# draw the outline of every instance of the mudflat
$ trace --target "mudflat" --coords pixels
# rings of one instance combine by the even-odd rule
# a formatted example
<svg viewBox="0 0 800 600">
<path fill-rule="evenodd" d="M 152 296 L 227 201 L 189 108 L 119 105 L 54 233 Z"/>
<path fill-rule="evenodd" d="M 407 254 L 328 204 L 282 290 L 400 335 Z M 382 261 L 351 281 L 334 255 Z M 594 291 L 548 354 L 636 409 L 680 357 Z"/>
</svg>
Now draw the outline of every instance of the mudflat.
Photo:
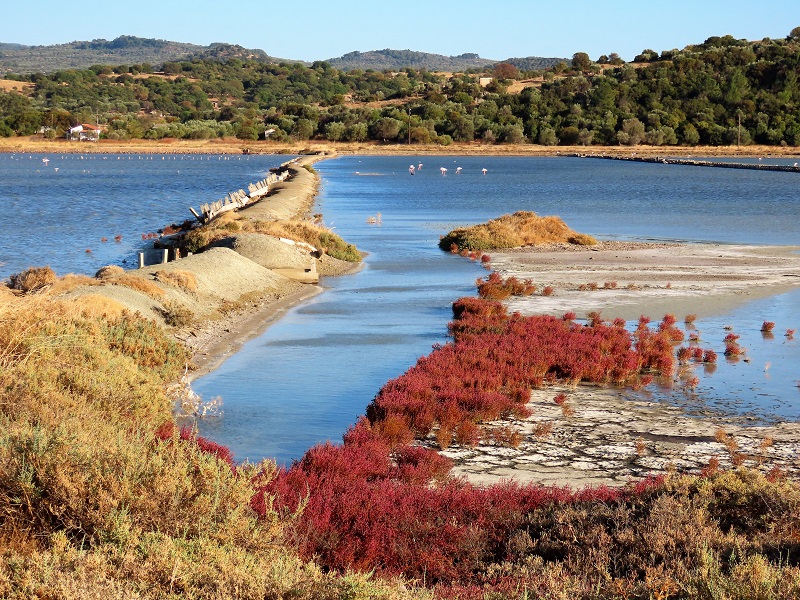
<svg viewBox="0 0 800 600">
<path fill-rule="evenodd" d="M 628 400 L 623 390 L 581 384 L 573 387 L 550 387 L 532 390 L 529 406 L 531 418 L 499 422 L 493 425 L 510 425 L 521 433 L 521 442 L 516 448 L 482 445 L 472 448 L 452 446 L 442 453 L 455 461 L 454 473 L 480 485 L 509 479 L 523 483 L 556 484 L 577 488 L 589 485 L 615 485 L 676 469 L 696 473 L 717 465 L 723 469 L 742 464 L 766 471 L 777 468 L 796 477 L 800 470 L 800 423 L 753 426 L 710 412 L 700 417 L 687 415 L 681 408 L 660 403 Z M 590 311 L 599 311 L 606 321 L 618 317 L 631 321 L 643 315 L 659 321 L 665 314 L 711 316 L 754 299 L 778 294 L 800 286 L 800 246 L 756 246 L 705 244 L 671 244 L 603 241 L 594 246 L 551 244 L 491 252 L 491 268 L 506 277 L 529 279 L 541 289 L 551 285 L 554 294 L 514 298 L 506 302 L 509 312 L 561 315 L 573 310 L 580 319 Z M 553 401 L 560 392 L 567 394 L 567 411 Z M 423 443 L 436 447 L 431 438 Z"/>
<path fill-rule="evenodd" d="M 581 312 L 598 311 L 608 320 L 618 317 L 631 320 L 643 315 L 658 319 L 669 312 L 678 315 L 695 314 L 701 317 L 717 314 L 751 300 L 784 292 L 800 284 L 800 246 L 758 246 L 711 244 L 678 244 L 602 241 L 596 245 L 548 244 L 490 253 L 491 267 L 505 277 L 512 276 L 533 281 L 540 288 L 551 286 L 555 292 L 550 296 L 534 296 L 508 301 L 508 309 L 526 314 L 561 314 L 572 310 L 582 317 Z"/>
</svg>

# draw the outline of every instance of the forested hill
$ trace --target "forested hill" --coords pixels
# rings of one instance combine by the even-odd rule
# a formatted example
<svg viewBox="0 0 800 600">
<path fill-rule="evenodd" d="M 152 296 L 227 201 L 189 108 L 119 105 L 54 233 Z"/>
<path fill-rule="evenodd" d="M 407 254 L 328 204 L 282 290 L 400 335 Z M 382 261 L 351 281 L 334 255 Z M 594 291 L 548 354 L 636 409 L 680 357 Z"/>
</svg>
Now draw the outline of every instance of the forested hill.
<svg viewBox="0 0 800 600">
<path fill-rule="evenodd" d="M 800 28 L 796 27 L 786 38 L 752 41 L 716 36 L 681 50 L 643 51 L 628 65 L 615 53 L 592 60 L 586 53 L 576 51 L 571 60 L 544 70 L 522 70 L 506 61 L 474 71 L 446 72 L 407 67 L 401 70 L 338 69 L 323 61 L 307 64 L 257 60 L 240 47 L 217 45 L 215 52 L 230 53 L 229 59 L 208 58 L 166 62 L 157 73 L 150 64 L 96 65 L 88 69 L 10 76 L 0 82 L 0 136 L 40 134 L 61 139 L 72 125 L 98 122 L 106 139 L 206 138 L 235 136 L 241 139 L 363 141 L 448 144 L 458 142 L 560 145 L 739 145 L 758 144 L 800 146 Z"/>
<path fill-rule="evenodd" d="M 259 49 L 248 49 L 234 44 L 216 43 L 205 46 L 186 43 L 130 36 L 121 36 L 111 41 L 100 39 L 45 46 L 28 46 L 20 44 L 0 43 L 0 75 L 7 73 L 25 74 L 36 73 L 50 73 L 67 69 L 84 69 L 97 65 L 117 66 L 121 65 L 148 64 L 159 71 L 165 63 L 197 59 L 222 61 L 234 58 L 267 62 L 299 63 L 304 61 L 273 57 Z M 497 59 L 484 59 L 473 53 L 451 56 L 406 50 L 385 49 L 366 52 L 351 52 L 340 57 L 328 59 L 326 62 L 340 70 L 390 70 L 397 71 L 408 68 L 450 72 L 484 68 L 499 63 Z M 507 60 L 524 70 L 549 68 L 566 59 L 560 58 L 527 57 Z"/>
<path fill-rule="evenodd" d="M 351 52 L 337 58 L 331 58 L 326 61 L 332 66 L 342 70 L 365 69 L 398 71 L 404 68 L 423 69 L 441 72 L 461 72 L 473 69 L 482 70 L 499 62 L 498 60 L 482 58 L 476 53 L 466 53 L 456 56 L 451 56 L 406 50 L 385 49 L 366 52 Z M 553 67 L 560 62 L 569 62 L 569 59 L 559 58 L 528 57 L 520 59 L 511 59 L 507 61 L 522 69 L 541 69 Z"/>
<path fill-rule="evenodd" d="M 200 58 L 223 59 L 234 58 L 274 61 L 281 60 L 269 56 L 263 50 L 247 49 L 232 44 L 216 43 L 207 46 L 157 39 L 121 36 L 111 41 L 100 39 L 89 41 L 75 41 L 59 45 L 36 46 L 0 43 L 0 73 L 49 73 L 66 69 L 84 69 L 94 65 L 118 65 L 147 63 L 158 67 L 166 62 Z"/>
</svg>

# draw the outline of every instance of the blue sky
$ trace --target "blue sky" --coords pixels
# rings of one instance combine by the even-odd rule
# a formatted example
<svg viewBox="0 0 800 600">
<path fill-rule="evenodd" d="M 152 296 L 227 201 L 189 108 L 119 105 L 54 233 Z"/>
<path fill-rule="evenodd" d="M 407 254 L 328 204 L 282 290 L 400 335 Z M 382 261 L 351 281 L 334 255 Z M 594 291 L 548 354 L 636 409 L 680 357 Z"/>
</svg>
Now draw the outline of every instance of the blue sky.
<svg viewBox="0 0 800 600">
<path fill-rule="evenodd" d="M 713 35 L 729 35 L 746 39 L 781 38 L 800 23 L 800 0 L 679 0 L 654 2 L 649 0 L 608 2 L 576 0 L 541 2 L 534 0 L 441 0 L 393 2 L 369 0 L 277 2 L 270 0 L 193 1 L 175 0 L 124 2 L 87 0 L 68 3 L 43 0 L 30 4 L 11 0 L 0 16 L 0 42 L 42 45 L 129 35 L 202 44 L 225 42 L 262 49 L 272 56 L 310 61 L 337 57 L 354 50 L 407 49 L 450 55 L 473 52 L 490 59 L 530 56 L 570 57 L 577 51 L 587 52 L 592 58 L 615 51 L 628 61 L 646 47 L 658 51 L 699 43 Z"/>
</svg>

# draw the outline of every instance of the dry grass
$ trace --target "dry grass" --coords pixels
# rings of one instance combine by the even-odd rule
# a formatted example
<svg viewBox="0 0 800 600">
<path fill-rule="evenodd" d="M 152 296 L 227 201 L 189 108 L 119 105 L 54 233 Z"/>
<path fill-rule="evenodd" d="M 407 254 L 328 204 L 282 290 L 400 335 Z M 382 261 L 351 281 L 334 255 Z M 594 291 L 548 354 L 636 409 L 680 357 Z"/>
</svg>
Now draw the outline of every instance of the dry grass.
<svg viewBox="0 0 800 600">
<path fill-rule="evenodd" d="M 206 226 L 192 230 L 186 237 L 187 249 L 193 252 L 198 252 L 210 245 L 238 232 L 247 233 L 259 233 L 287 239 L 308 244 L 316 249 L 321 250 L 332 257 L 350 262 L 360 262 L 363 258 L 354 245 L 348 244 L 340 237 L 327 228 L 308 220 L 251 221 L 233 213 L 225 213 Z"/>
<path fill-rule="evenodd" d="M 234 469 L 191 440 L 182 440 L 176 428 L 165 436 L 153 435 L 159 425 L 172 420 L 172 403 L 166 393 L 167 383 L 178 379 L 190 355 L 153 323 L 127 313 L 111 317 L 108 302 L 89 297 L 65 301 L 52 300 L 47 295 L 21 296 L 1 294 L 0 303 L 0 429 L 0 598 L 276 598 L 411 597 L 398 581 L 372 581 L 368 575 L 325 574 L 312 563 L 304 563 L 283 540 L 284 519 L 271 512 L 261 519 L 249 508 L 256 486 L 268 481 L 277 473 L 274 462 Z"/>
<path fill-rule="evenodd" d="M 359 262 L 363 259 L 355 246 L 348 244 L 341 238 L 326 227 L 304 220 L 287 220 L 285 221 L 261 221 L 254 224 L 256 232 L 290 239 L 299 242 L 303 242 L 323 251 L 332 257 L 351 262 Z"/>
<path fill-rule="evenodd" d="M 9 279 L 9 287 L 27 294 L 39 292 L 50 287 L 56 282 L 57 278 L 56 273 L 48 266 L 43 267 L 32 267 L 20 273 L 11 275 Z"/>
<path fill-rule="evenodd" d="M 100 285 L 96 279 L 80 274 L 66 274 L 56 280 L 48 290 L 48 293 L 53 296 L 64 294 L 79 287 Z"/>
<path fill-rule="evenodd" d="M 120 302 L 111 298 L 97 294 L 87 294 L 78 297 L 59 301 L 72 306 L 83 318 L 94 319 L 116 319 L 120 318 L 126 309 Z"/>
<path fill-rule="evenodd" d="M 548 243 L 567 243 L 585 245 L 594 245 L 597 241 L 590 236 L 579 234 L 568 227 L 558 216 L 539 216 L 532 212 L 519 211 L 511 215 L 505 215 L 482 224 L 453 230 L 441 239 L 439 245 L 443 250 L 452 250 L 453 246 L 459 250 L 464 250 L 480 252 L 500 248 L 509 248 Z"/>
<path fill-rule="evenodd" d="M 154 275 L 156 280 L 161 282 L 181 288 L 189 292 L 197 292 L 197 281 L 195 275 L 189 271 L 181 270 L 169 271 L 159 270 Z"/>
<path fill-rule="evenodd" d="M 100 279 L 113 279 L 124 275 L 125 271 L 122 267 L 115 265 L 108 265 L 100 268 L 95 274 L 95 278 Z"/>
<path fill-rule="evenodd" d="M 121 285 L 141 292 L 154 299 L 159 300 L 165 298 L 165 291 L 153 282 L 134 275 L 126 274 L 122 276 L 114 278 L 111 282 L 116 285 Z"/>
</svg>

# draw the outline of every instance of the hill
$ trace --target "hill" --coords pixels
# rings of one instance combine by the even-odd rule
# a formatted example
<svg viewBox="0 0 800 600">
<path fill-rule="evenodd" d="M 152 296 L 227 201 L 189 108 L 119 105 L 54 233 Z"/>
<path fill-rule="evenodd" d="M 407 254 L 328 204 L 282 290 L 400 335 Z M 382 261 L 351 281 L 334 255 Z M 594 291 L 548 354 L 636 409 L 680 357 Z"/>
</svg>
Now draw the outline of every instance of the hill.
<svg viewBox="0 0 800 600">
<path fill-rule="evenodd" d="M 519 57 L 509 58 L 504 61 L 513 65 L 522 71 L 542 70 L 549 69 L 562 62 L 570 65 L 573 59 L 552 57 L 552 58 L 530 56 L 528 57 Z"/>
<path fill-rule="evenodd" d="M 389 70 L 398 71 L 408 67 L 416 69 L 426 69 L 430 71 L 458 72 L 473 69 L 482 70 L 502 61 L 494 59 L 481 58 L 477 53 L 466 53 L 456 56 L 451 56 L 407 50 L 385 49 L 365 52 L 354 51 L 337 58 L 330 58 L 326 60 L 330 65 L 340 70 L 369 69 L 380 71 Z M 513 62 L 519 69 L 541 69 L 553 67 L 559 62 L 569 60 L 557 58 L 529 57 L 525 58 L 511 59 L 505 62 Z"/>
<path fill-rule="evenodd" d="M 224 60 L 232 58 L 277 62 L 282 60 L 268 56 L 263 50 L 246 49 L 240 46 L 216 42 L 206 46 L 187 43 L 131 36 L 120 36 L 113 40 L 97 39 L 90 41 L 75 41 L 63 44 L 42 46 L 29 46 L 18 44 L 0 43 L 0 73 L 48 73 L 68 69 L 84 69 L 94 65 L 124 65 L 148 63 L 157 66 L 166 62 L 196 59 L 215 59 Z"/>
<path fill-rule="evenodd" d="M 97 39 L 90 41 L 73 41 L 65 44 L 34 46 L 12 43 L 0 43 L 0 75 L 9 73 L 26 74 L 39 72 L 48 73 L 69 69 L 85 69 L 95 65 L 132 65 L 146 63 L 158 68 L 168 62 L 199 60 L 228 60 L 233 58 L 278 63 L 302 63 L 303 61 L 273 57 L 260 49 L 248 49 L 238 45 L 223 43 L 213 43 L 207 46 L 158 39 L 120 36 L 113 40 Z M 501 61 L 482 58 L 476 53 L 466 53 L 456 56 L 451 56 L 407 50 L 384 49 L 366 52 L 355 51 L 326 61 L 335 68 L 346 71 L 353 70 L 397 71 L 408 68 L 453 72 L 490 67 Z M 533 57 L 507 59 L 521 70 L 547 69 L 570 59 Z"/>
</svg>

